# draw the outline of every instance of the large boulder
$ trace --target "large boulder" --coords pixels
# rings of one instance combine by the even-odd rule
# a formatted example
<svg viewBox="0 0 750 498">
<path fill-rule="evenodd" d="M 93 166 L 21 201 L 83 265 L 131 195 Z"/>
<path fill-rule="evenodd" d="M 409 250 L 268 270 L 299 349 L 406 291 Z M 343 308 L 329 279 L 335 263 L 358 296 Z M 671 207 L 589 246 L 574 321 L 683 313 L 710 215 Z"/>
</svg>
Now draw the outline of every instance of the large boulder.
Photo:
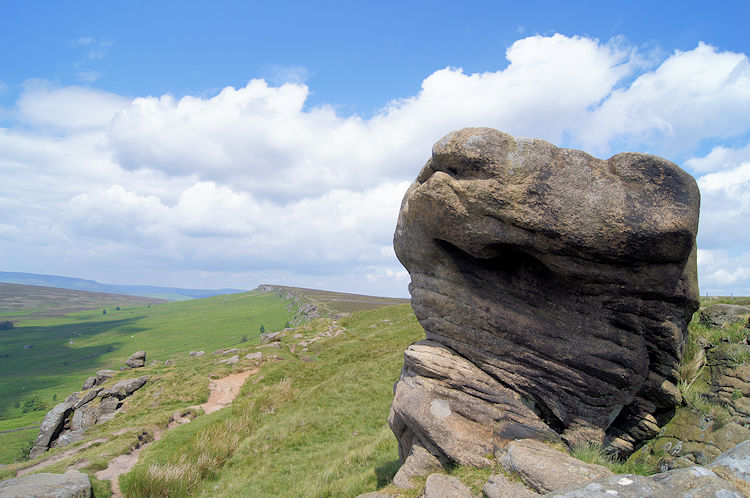
<svg viewBox="0 0 750 498">
<path fill-rule="evenodd" d="M 41 473 L 28 475 L 18 478 L 13 478 L 0 482 L 0 497 L 14 498 L 19 497 L 52 498 L 87 498 L 91 496 L 91 485 L 88 475 L 77 470 L 70 470 L 64 474 Z"/>
<path fill-rule="evenodd" d="M 74 404 L 70 402 L 64 402 L 58 404 L 48 412 L 42 422 L 39 433 L 30 451 L 29 458 L 32 459 L 46 452 L 50 445 L 57 437 L 63 429 L 66 420 L 72 411 Z"/>
<path fill-rule="evenodd" d="M 415 437 L 427 448 L 436 448 L 436 457 L 474 465 L 491 465 L 487 456 L 516 438 L 562 439 L 572 445 L 590 441 L 602 442 L 626 456 L 643 440 L 653 437 L 681 399 L 677 383 L 687 324 L 698 305 L 695 238 L 698 224 L 699 192 L 694 179 L 673 163 L 652 155 L 621 153 L 605 161 L 576 150 L 561 149 L 538 139 L 519 139 L 490 128 L 470 128 L 450 133 L 435 144 L 432 156 L 404 197 L 394 238 L 395 253 L 411 275 L 411 303 L 428 340 L 409 347 L 395 392 L 389 422 L 399 442 L 402 462 Z"/>
<path fill-rule="evenodd" d="M 132 354 L 125 362 L 128 367 L 135 368 L 145 367 L 146 357 L 146 351 L 139 351 Z"/>
</svg>

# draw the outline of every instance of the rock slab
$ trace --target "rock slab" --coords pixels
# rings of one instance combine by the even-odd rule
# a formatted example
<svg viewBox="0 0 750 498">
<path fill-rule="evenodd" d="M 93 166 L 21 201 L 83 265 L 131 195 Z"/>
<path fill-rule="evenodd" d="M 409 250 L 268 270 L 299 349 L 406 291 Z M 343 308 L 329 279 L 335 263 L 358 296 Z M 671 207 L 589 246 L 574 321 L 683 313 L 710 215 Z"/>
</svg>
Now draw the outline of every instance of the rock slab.
<svg viewBox="0 0 750 498">
<path fill-rule="evenodd" d="M 520 438 L 553 439 L 560 437 L 571 445 L 597 440 L 625 456 L 641 442 L 658 434 L 659 423 L 680 401 L 678 369 L 689 320 L 698 306 L 695 239 L 698 223 L 699 191 L 693 178 L 673 163 L 654 156 L 627 152 L 603 161 L 577 150 L 561 149 L 541 140 L 516 138 L 490 128 L 468 128 L 448 134 L 434 145 L 432 156 L 404 197 L 394 238 L 395 253 L 411 275 L 411 302 L 428 340 L 409 347 L 395 392 L 389 420 L 404 460 L 415 436 L 426 447 L 436 449 L 436 457 L 472 465 L 491 465 L 486 456 Z"/>
<path fill-rule="evenodd" d="M 511 443 L 507 448 L 506 454 L 502 457 L 500 462 L 504 469 L 517 475 L 531 488 L 540 493 L 546 493 L 561 488 L 569 487 L 596 480 L 612 475 L 610 470 L 602 466 L 583 462 L 559 451 L 537 440 L 519 440 Z"/>
<path fill-rule="evenodd" d="M 91 485 L 88 475 L 76 470 L 71 470 L 63 474 L 41 473 L 28 475 L 23 477 L 10 479 L 0 482 L 0 498 L 24 498 L 28 497 L 43 498 L 89 498 L 91 494 Z"/>
</svg>

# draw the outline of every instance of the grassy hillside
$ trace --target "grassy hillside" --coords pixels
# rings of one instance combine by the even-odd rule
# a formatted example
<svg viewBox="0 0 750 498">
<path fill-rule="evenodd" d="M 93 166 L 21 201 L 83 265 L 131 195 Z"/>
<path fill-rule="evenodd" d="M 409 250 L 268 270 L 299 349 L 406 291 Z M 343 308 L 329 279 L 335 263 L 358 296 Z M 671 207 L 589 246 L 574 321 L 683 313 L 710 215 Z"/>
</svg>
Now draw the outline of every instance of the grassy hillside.
<svg viewBox="0 0 750 498">
<path fill-rule="evenodd" d="M 309 303 L 330 314 L 347 313 L 379 308 L 385 306 L 404 304 L 410 303 L 409 299 L 352 294 L 296 287 L 271 285 L 262 285 L 258 288 L 267 292 L 273 292 L 282 297 L 293 295 L 302 303 Z"/>
<path fill-rule="evenodd" d="M 257 343 L 261 324 L 267 332 L 282 330 L 288 321 L 293 321 L 298 307 L 312 304 L 324 313 L 351 310 L 351 303 L 360 308 L 374 308 L 402 300 L 278 287 L 282 292 L 251 292 L 180 302 L 127 306 L 125 301 L 97 301 L 99 297 L 110 299 L 111 295 L 29 286 L 13 286 L 27 293 L 8 293 L 9 299 L 5 301 L 5 310 L 20 317 L 14 329 L 0 332 L 0 459 L 0 463 L 9 463 L 21 457 L 37 433 L 36 428 L 13 432 L 2 432 L 38 425 L 49 408 L 80 388 L 85 379 L 100 369 L 121 367 L 129 355 L 141 348 L 147 352 L 147 362 L 174 359 L 192 350 L 203 350 L 209 353 L 218 348 Z M 28 309 L 62 312 L 66 309 L 95 306 L 95 310 L 76 312 L 68 315 L 33 319 L 35 312 L 24 315 L 13 309 L 13 302 Z M 76 298 L 84 299 L 83 304 L 77 303 Z M 129 296 L 113 296 L 130 300 Z M 106 315 L 101 312 L 108 305 Z"/>
<path fill-rule="evenodd" d="M 352 496 L 386 484 L 398 468 L 397 444 L 387 424 L 393 384 L 399 375 L 405 346 L 425 336 L 408 304 L 359 312 L 335 321 L 328 317 L 304 324 L 285 334 L 279 348 L 241 343 L 242 353 L 259 350 L 265 355 L 258 372 L 248 380 L 232 407 L 199 417 L 194 422 L 168 430 L 161 439 L 144 448 L 137 468 L 120 479 L 127 496 Z M 106 467 L 108 460 L 129 450 L 143 431 L 151 435 L 164 429 L 174 413 L 206 400 L 209 379 L 257 365 L 248 359 L 233 367 L 217 363 L 213 354 L 198 358 L 179 353 L 171 355 L 176 365 L 145 367 L 136 374 L 151 374 L 153 380 L 127 400 L 124 412 L 108 423 L 88 429 L 87 440 L 99 442 L 41 471 L 58 472 L 74 464 L 91 474 Z M 29 462 L 0 469 L 0 478 L 9 477 Z M 134 376 L 132 372 L 123 372 L 111 381 Z M 299 343 L 322 336 L 305 347 Z M 328 331 L 338 331 L 338 337 L 327 337 Z M 106 487 L 97 482 L 100 496 Z M 50 454 L 60 454 L 62 449 L 53 449 Z"/>
<path fill-rule="evenodd" d="M 61 317 L 21 321 L 13 329 L 0 332 L 0 421 L 27 415 L 22 412 L 25 403 L 36 397 L 49 407 L 80 387 L 85 379 L 100 369 L 121 367 L 130 354 L 141 349 L 148 353 L 147 361 L 169 359 L 176 354 L 200 349 L 208 351 L 258 339 L 261 324 L 268 331 L 283 329 L 286 322 L 295 316 L 295 308 L 275 295 L 250 292 L 190 301 L 138 306 L 121 306 L 119 310 L 110 307 L 104 315 L 101 310 L 77 312 Z M 27 422 L 19 420 L 15 427 L 23 427 Z M 40 421 L 45 412 L 41 409 L 36 418 Z"/>
<path fill-rule="evenodd" d="M 119 306 L 143 306 L 166 302 L 166 300 L 104 293 L 71 290 L 60 288 L 4 283 L 0 283 L 0 320 L 21 321 L 45 317 L 59 317 L 75 311 L 98 309 L 113 309 Z"/>
</svg>

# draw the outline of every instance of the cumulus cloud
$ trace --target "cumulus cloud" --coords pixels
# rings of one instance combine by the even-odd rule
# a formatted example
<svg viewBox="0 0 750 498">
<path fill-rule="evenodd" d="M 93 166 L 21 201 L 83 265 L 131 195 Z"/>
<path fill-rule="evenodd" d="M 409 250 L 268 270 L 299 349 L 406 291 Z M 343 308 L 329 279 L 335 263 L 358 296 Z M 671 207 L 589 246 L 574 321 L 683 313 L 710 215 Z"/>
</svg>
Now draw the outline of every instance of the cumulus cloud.
<svg viewBox="0 0 750 498">
<path fill-rule="evenodd" d="M 57 130 L 73 131 L 85 128 L 100 128 L 108 125 L 115 115 L 119 111 L 128 104 L 129 100 L 123 97 L 111 93 L 75 86 L 59 88 L 52 87 L 46 81 L 33 80 L 26 83 L 25 90 L 17 101 L 17 118 L 21 123 L 39 128 L 44 128 L 48 127 Z"/>
<path fill-rule="evenodd" d="M 750 162 L 750 144 L 743 147 L 735 148 L 722 146 L 718 146 L 712 149 L 710 153 L 703 157 L 697 157 L 688 159 L 685 163 L 686 168 L 697 173 L 708 173 L 735 167 L 744 162 Z"/>
<path fill-rule="evenodd" d="M 404 296 L 408 279 L 392 253 L 392 236 L 401 197 L 428 156 L 432 144 L 449 130 L 467 126 L 492 126 L 516 135 L 540 137 L 562 146 L 586 147 L 604 156 L 620 151 L 620 147 L 691 157 L 705 139 L 717 144 L 708 155 L 687 160 L 686 168 L 705 175 L 698 180 L 703 192 L 701 231 L 702 264 L 717 281 L 738 252 L 731 250 L 721 257 L 717 253 L 748 221 L 748 146 L 720 142 L 726 137 L 744 137 L 750 130 L 750 88 L 747 56 L 700 44 L 694 50 L 668 55 L 660 62 L 617 39 L 604 43 L 594 39 L 558 35 L 525 37 L 507 48 L 507 68 L 469 75 L 460 68 L 444 68 L 426 76 L 417 95 L 387 103 L 370 118 L 339 114 L 332 105 L 305 106 L 311 89 L 290 77 L 278 86 L 257 78 L 240 88 L 227 87 L 212 97 L 166 95 L 130 98 L 85 87 L 56 87 L 40 81 L 28 82 L 13 112 L 14 126 L 0 130 L 0 166 L 5 181 L 0 186 L 0 250 L 14 269 L 85 276 L 111 282 L 143 275 L 141 282 L 179 285 L 252 287 L 261 281 Z M 749 287 L 750 278 L 739 272 L 732 282 Z"/>
<path fill-rule="evenodd" d="M 606 151 L 613 140 L 622 145 L 638 144 L 674 155 L 690 150 L 704 140 L 711 138 L 726 138 L 745 133 L 750 130 L 750 66 L 746 54 L 723 52 L 701 42 L 695 50 L 674 53 L 653 71 L 642 74 L 630 86 L 615 89 L 604 102 L 582 121 L 576 133 L 585 146 Z"/>
</svg>

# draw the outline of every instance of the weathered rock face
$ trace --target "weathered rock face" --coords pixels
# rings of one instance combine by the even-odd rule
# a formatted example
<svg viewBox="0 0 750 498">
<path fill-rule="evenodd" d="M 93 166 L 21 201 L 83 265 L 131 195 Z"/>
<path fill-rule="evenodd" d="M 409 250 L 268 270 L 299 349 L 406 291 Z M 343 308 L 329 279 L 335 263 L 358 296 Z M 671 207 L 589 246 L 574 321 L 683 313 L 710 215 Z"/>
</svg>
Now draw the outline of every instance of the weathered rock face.
<svg viewBox="0 0 750 498">
<path fill-rule="evenodd" d="M 73 403 L 68 402 L 64 402 L 58 404 L 47 413 L 41 425 L 39 433 L 30 452 L 29 457 L 32 459 L 44 453 L 48 448 L 51 442 L 54 441 L 63 429 L 66 419 L 72 410 Z"/>
<path fill-rule="evenodd" d="M 88 475 L 77 470 L 71 470 L 63 474 L 41 473 L 28 475 L 23 477 L 10 479 L 0 482 L 0 496 L 7 497 L 63 498 L 87 498 L 91 496 L 91 485 Z"/>
<path fill-rule="evenodd" d="M 672 163 L 658 157 L 633 153 L 621 153 L 605 161 L 576 150 L 561 149 L 541 140 L 519 139 L 489 128 L 470 128 L 448 134 L 433 147 L 433 154 L 405 195 L 394 239 L 395 252 L 411 276 L 412 305 L 428 339 L 407 348 L 401 377 L 396 385 L 389 423 L 399 440 L 401 457 L 405 459 L 415 438 L 439 457 L 474 465 L 490 464 L 485 456 L 519 438 L 562 438 L 573 445 L 588 440 L 602 440 L 625 455 L 640 441 L 654 436 L 680 397 L 677 372 L 688 321 L 698 306 L 695 238 L 698 224 L 699 192 L 692 177 Z"/>
<path fill-rule="evenodd" d="M 149 376 L 143 376 L 137 378 L 122 380 L 108 388 L 102 387 L 97 387 L 84 393 L 72 393 L 65 402 L 57 405 L 48 412 L 40 428 L 40 432 L 29 454 L 29 458 L 35 458 L 45 453 L 50 447 L 61 446 L 66 446 L 80 439 L 87 428 L 95 424 L 105 422 L 112 419 L 123 404 L 122 400 L 131 395 L 148 382 Z M 100 402 L 96 404 L 96 398 L 101 398 Z M 101 370 L 96 377 L 101 375 Z M 105 382 L 111 376 L 104 379 Z"/>
</svg>

